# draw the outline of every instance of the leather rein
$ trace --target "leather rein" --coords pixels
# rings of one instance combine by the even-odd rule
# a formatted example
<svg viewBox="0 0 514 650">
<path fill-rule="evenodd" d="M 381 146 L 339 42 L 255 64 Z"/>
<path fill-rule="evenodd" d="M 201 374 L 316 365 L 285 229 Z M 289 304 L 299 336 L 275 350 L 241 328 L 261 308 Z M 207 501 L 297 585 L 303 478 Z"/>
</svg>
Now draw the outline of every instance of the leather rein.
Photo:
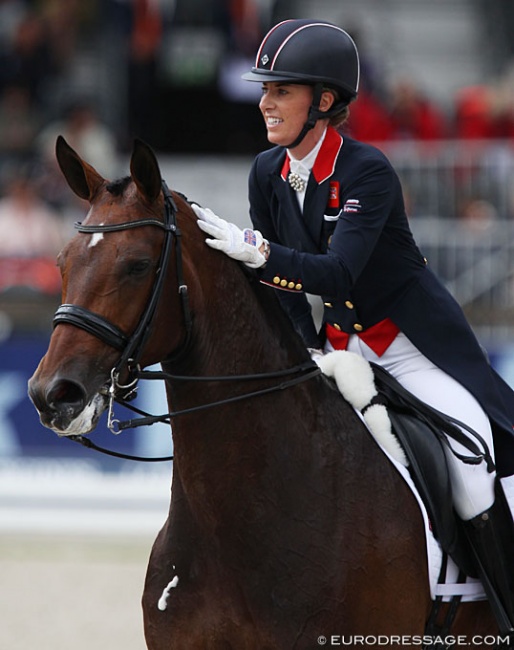
<svg viewBox="0 0 514 650">
<path fill-rule="evenodd" d="M 189 305 L 188 288 L 184 281 L 182 258 L 181 233 L 176 221 L 177 206 L 166 183 L 162 180 L 162 188 L 164 199 L 164 221 L 149 218 L 109 225 L 84 225 L 79 222 L 74 225 L 79 232 L 88 234 L 115 232 L 147 226 L 153 226 L 164 230 L 164 239 L 151 295 L 141 318 L 132 335 L 128 336 L 117 326 L 104 317 L 78 305 L 64 304 L 57 309 L 53 321 L 54 327 L 62 323 L 70 324 L 86 331 L 110 346 L 120 350 L 121 356 L 111 372 L 110 384 L 105 390 L 109 397 L 108 418 L 108 427 L 115 436 L 126 429 L 158 423 L 170 423 L 173 418 L 285 389 L 318 376 L 322 371 L 312 360 L 290 368 L 269 373 L 223 376 L 183 376 L 157 371 L 141 370 L 138 362 L 151 332 L 151 328 L 162 292 L 172 248 L 174 242 L 178 288 L 186 332 L 184 346 L 189 341 L 192 328 L 192 317 Z M 136 395 L 138 380 L 190 381 L 195 382 L 210 381 L 217 382 L 254 381 L 266 379 L 282 379 L 292 374 L 291 378 L 269 387 L 186 409 L 155 416 L 147 413 L 128 403 Z M 140 457 L 104 449 L 82 435 L 70 435 L 68 439 L 105 454 L 124 459 L 149 462 L 173 461 L 173 456 L 150 458 Z M 114 401 L 126 407 L 143 417 L 121 422 L 114 417 Z M 124 386 L 118 382 L 123 367 L 128 367 L 130 380 Z"/>
</svg>

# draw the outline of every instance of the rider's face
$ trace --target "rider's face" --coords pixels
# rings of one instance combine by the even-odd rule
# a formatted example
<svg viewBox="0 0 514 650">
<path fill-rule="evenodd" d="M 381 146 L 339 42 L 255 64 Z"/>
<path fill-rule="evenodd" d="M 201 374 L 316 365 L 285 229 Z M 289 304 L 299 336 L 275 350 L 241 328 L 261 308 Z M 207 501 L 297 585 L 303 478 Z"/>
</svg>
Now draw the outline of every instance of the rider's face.
<svg viewBox="0 0 514 650">
<path fill-rule="evenodd" d="M 301 131 L 307 119 L 313 96 L 312 86 L 280 82 L 265 82 L 262 87 L 262 95 L 259 106 L 265 122 L 268 139 L 271 143 L 282 146 L 286 146 L 295 140 Z M 307 154 L 313 147 L 319 139 L 319 130 L 317 127 L 314 131 L 310 131 L 300 145 L 295 148 L 295 155 L 300 158 Z M 322 104 L 328 100 L 331 104 L 333 100 L 331 93 L 323 93 Z M 324 129 L 324 123 L 320 127 Z M 324 96 L 329 96 L 330 100 Z"/>
</svg>

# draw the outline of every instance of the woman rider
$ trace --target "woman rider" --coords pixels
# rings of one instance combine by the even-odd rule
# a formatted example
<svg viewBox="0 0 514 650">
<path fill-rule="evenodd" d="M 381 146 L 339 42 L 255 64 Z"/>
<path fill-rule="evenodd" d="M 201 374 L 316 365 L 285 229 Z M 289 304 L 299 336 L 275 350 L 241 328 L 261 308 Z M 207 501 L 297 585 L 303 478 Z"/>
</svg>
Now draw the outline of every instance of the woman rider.
<svg viewBox="0 0 514 650">
<path fill-rule="evenodd" d="M 514 539 L 512 519 L 498 486 L 500 476 L 507 494 L 514 482 L 514 393 L 491 368 L 459 306 L 429 268 L 410 232 L 399 179 L 385 156 L 374 147 L 340 135 L 336 129 L 347 120 L 349 103 L 356 98 L 359 84 L 359 60 L 355 43 L 342 28 L 322 21 L 288 20 L 273 27 L 261 43 L 253 69 L 242 77 L 262 84 L 261 110 L 270 142 L 276 146 L 257 155 L 249 176 L 250 213 L 254 230 L 242 230 L 195 205 L 200 228 L 209 235 L 206 243 L 255 269 L 261 281 L 279 289 L 282 304 L 308 348 L 347 349 L 385 368 L 416 397 L 478 431 L 496 458 L 496 474 L 483 462 L 474 465 L 464 464 L 448 452 L 455 510 L 462 519 L 470 541 L 497 596 L 508 619 L 502 626 L 508 631 L 514 630 Z M 324 308 L 321 332 L 316 331 L 306 293 L 321 296 Z M 457 453 L 467 451 L 453 440 L 450 444 Z"/>
</svg>

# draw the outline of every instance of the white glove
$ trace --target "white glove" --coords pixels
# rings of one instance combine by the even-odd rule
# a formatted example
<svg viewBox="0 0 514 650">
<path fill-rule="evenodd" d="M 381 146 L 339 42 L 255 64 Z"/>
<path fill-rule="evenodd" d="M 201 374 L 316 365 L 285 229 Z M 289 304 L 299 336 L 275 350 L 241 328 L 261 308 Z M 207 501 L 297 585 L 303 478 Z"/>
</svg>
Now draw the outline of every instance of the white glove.
<svg viewBox="0 0 514 650">
<path fill-rule="evenodd" d="M 223 252 L 231 258 L 245 263 L 248 267 L 259 268 L 265 264 L 266 259 L 259 249 L 264 241 L 261 232 L 248 229 L 241 230 L 237 226 L 218 217 L 209 208 L 202 208 L 194 203 L 190 205 L 197 216 L 199 228 L 213 238 L 206 238 L 206 243 L 212 248 Z"/>
<path fill-rule="evenodd" d="M 312 360 L 318 364 L 318 367 L 320 364 L 320 360 L 324 357 L 324 353 L 322 349 L 311 348 L 307 348 L 310 354 Z"/>
</svg>

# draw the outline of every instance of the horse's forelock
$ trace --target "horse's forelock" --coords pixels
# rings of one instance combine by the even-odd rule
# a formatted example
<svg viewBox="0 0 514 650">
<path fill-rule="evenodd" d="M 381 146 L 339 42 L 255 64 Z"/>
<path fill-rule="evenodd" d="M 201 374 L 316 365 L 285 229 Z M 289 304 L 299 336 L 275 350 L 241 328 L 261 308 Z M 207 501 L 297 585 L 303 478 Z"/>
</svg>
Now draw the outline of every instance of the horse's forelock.
<svg viewBox="0 0 514 650">
<path fill-rule="evenodd" d="M 129 185 L 132 177 L 128 176 L 111 182 L 106 186 L 108 192 L 115 196 L 122 196 L 124 192 Z"/>
</svg>

